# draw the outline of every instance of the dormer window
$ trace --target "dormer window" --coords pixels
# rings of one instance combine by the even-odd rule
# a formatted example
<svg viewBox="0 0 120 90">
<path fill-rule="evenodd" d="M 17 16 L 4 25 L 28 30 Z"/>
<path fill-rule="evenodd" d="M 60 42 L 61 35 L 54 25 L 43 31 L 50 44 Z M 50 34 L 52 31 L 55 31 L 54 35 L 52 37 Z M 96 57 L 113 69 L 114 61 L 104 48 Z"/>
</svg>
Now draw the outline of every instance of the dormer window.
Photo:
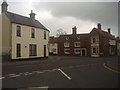
<svg viewBox="0 0 120 90">
<path fill-rule="evenodd" d="M 77 39 L 80 40 L 80 36 L 77 36 Z"/>
<path fill-rule="evenodd" d="M 17 31 L 16 35 L 20 37 L 21 35 L 21 26 L 17 26 Z"/>
<path fill-rule="evenodd" d="M 33 27 L 31 30 L 31 38 L 35 38 L 35 29 Z"/>
<path fill-rule="evenodd" d="M 69 37 L 64 38 L 67 40 L 69 40 Z"/>
</svg>

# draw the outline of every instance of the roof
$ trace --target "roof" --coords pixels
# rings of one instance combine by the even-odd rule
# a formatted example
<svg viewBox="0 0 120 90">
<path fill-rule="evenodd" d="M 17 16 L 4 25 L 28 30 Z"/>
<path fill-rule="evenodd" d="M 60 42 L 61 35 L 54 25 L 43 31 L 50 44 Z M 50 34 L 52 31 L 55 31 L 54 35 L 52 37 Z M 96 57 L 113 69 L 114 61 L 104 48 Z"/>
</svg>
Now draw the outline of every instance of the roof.
<svg viewBox="0 0 120 90">
<path fill-rule="evenodd" d="M 59 42 L 66 42 L 66 41 L 70 42 L 74 42 L 77 41 L 75 42 L 79 41 L 83 41 L 88 40 L 89 36 L 89 34 L 85 33 L 87 34 L 72 34 L 64 35 L 60 35 L 59 40 Z M 80 39 L 76 39 L 78 38 L 79 35 L 80 37 Z M 66 38 L 67 37 L 70 39 L 66 40 Z"/>
<path fill-rule="evenodd" d="M 45 27 L 37 20 L 33 19 L 20 15 L 14 13 L 8 12 L 6 14 L 10 20 L 12 24 L 13 23 L 19 24 L 24 25 L 25 25 L 37 28 L 43 29 L 49 31 L 46 27 Z"/>
<path fill-rule="evenodd" d="M 101 35 L 106 38 L 112 39 L 116 39 L 114 38 L 116 37 L 111 34 L 105 31 L 97 29 L 98 28 L 93 28 L 91 32 L 90 33 L 91 36 L 92 32 L 96 31 Z"/>
<path fill-rule="evenodd" d="M 58 41 L 58 37 L 50 37 L 49 43 L 57 43 Z"/>
</svg>

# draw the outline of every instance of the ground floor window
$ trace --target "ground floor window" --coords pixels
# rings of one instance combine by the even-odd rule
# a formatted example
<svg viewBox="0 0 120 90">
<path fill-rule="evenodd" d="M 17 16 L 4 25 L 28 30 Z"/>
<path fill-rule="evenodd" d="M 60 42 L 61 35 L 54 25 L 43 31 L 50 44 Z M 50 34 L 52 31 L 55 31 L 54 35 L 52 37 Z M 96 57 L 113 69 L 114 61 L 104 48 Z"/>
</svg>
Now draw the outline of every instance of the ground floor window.
<svg viewBox="0 0 120 90">
<path fill-rule="evenodd" d="M 98 48 L 99 47 L 92 47 L 92 54 L 98 54 L 99 53 Z"/>
<path fill-rule="evenodd" d="M 29 55 L 32 56 L 37 56 L 37 45 L 35 44 L 30 44 L 29 47 Z"/>
<path fill-rule="evenodd" d="M 17 52 L 16 50 L 17 54 L 16 56 L 18 57 L 21 57 L 21 44 L 17 44 L 16 47 Z"/>
<path fill-rule="evenodd" d="M 56 49 L 54 48 L 53 47 L 52 52 L 56 52 Z"/>
<path fill-rule="evenodd" d="M 66 54 L 70 54 L 70 49 L 64 49 L 64 53 Z"/>
<path fill-rule="evenodd" d="M 74 49 L 74 53 L 76 54 L 80 54 L 81 50 L 79 49 Z"/>
</svg>

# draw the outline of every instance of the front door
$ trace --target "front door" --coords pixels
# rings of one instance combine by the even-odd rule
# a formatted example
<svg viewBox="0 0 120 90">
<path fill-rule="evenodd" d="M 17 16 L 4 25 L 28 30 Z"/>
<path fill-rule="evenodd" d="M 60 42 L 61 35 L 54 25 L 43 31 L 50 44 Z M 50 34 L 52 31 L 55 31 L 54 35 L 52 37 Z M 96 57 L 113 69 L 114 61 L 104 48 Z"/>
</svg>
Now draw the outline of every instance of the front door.
<svg viewBox="0 0 120 90">
<path fill-rule="evenodd" d="M 46 57 L 46 45 L 44 45 L 44 57 Z"/>
<path fill-rule="evenodd" d="M 86 56 L 86 49 L 82 49 L 81 52 L 82 50 L 81 54 L 82 56 Z"/>
</svg>

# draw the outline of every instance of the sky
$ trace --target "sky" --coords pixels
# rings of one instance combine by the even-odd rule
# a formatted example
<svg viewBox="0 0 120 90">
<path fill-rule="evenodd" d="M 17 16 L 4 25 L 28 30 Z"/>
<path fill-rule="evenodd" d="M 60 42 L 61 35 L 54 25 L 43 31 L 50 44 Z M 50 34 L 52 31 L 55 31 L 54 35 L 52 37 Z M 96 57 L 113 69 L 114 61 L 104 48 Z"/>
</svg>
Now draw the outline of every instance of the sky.
<svg viewBox="0 0 120 90">
<path fill-rule="evenodd" d="M 72 27 L 76 26 L 77 28 L 77 33 L 81 34 L 82 33 L 88 33 L 95 27 L 97 27 L 97 23 L 101 23 L 102 27 L 103 30 L 107 31 L 107 28 L 111 28 L 111 33 L 116 36 L 118 36 L 118 0 L 89 0 L 89 3 L 88 0 L 84 0 L 84 3 L 83 0 L 65 0 L 67 1 L 61 0 L 56 0 L 58 1 L 53 0 L 49 0 L 49 3 L 48 0 L 19 0 L 21 1 L 15 0 L 7 0 L 8 4 L 8 11 L 12 12 L 25 16 L 29 17 L 31 10 L 36 14 L 35 18 L 41 22 L 44 26 L 50 30 L 50 36 L 55 36 L 58 29 L 62 29 L 68 33 L 69 34 L 73 33 L 72 32 Z M 2 3 L 2 0 L 0 0 L 0 3 Z"/>
</svg>

